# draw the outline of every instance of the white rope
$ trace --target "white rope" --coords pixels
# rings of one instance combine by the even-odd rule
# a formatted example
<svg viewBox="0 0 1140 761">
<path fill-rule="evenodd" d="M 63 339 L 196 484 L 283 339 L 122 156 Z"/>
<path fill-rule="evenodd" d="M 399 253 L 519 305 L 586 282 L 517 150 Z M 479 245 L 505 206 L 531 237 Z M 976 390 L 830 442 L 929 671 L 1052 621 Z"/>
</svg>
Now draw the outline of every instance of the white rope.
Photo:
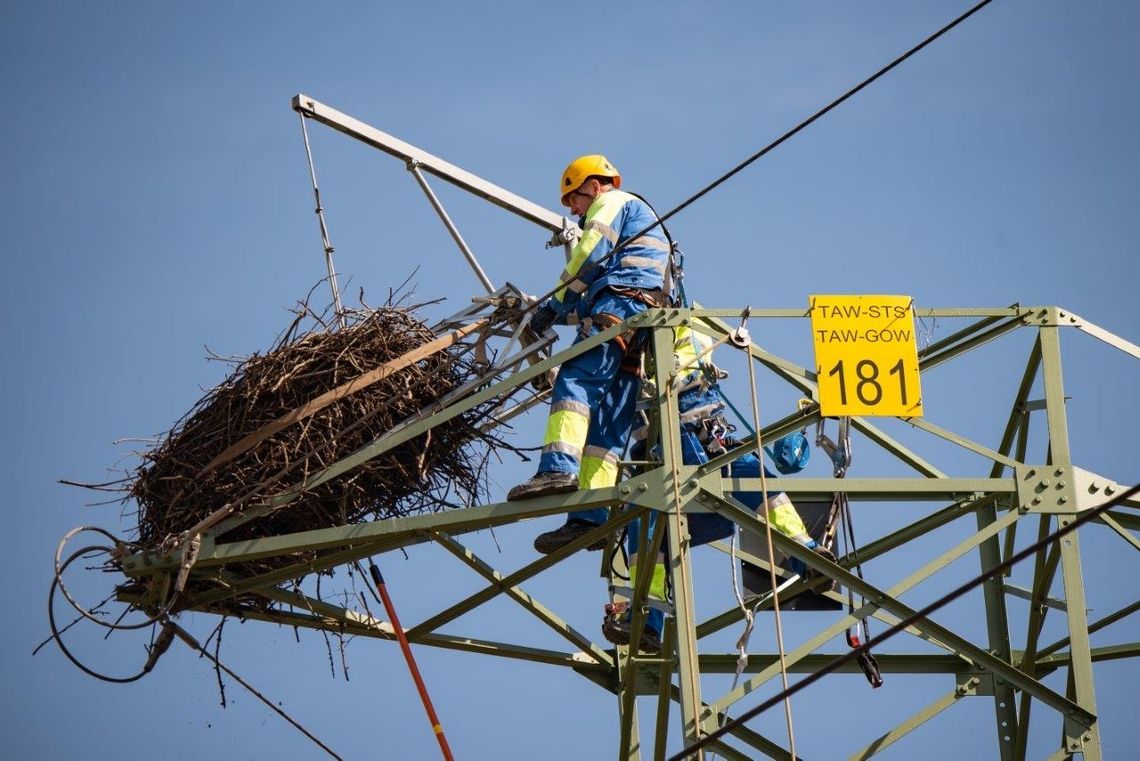
<svg viewBox="0 0 1140 761">
<path fill-rule="evenodd" d="M 730 555 L 732 586 L 738 604 L 746 621 L 746 625 L 736 643 L 738 655 L 734 677 L 730 690 L 735 690 L 743 673 L 749 662 L 748 646 L 755 622 L 755 615 L 768 598 L 782 591 L 800 579 L 799 574 L 793 574 L 767 595 L 759 595 L 750 609 L 744 601 L 737 578 L 737 558 L 736 554 L 739 528 L 734 526 L 733 536 L 730 545 Z M 723 727 L 728 718 L 726 713 L 721 713 L 718 722 L 718 728 Z M 718 758 L 715 753 L 710 753 L 710 759 Z"/>
<path fill-rule="evenodd" d="M 756 452 L 759 463 L 759 470 L 765 521 L 765 530 L 776 635 L 783 690 L 788 691 L 788 677 L 782 631 L 782 624 L 779 600 L 779 587 L 775 570 L 775 555 L 773 546 L 766 475 L 764 465 L 764 455 L 755 372 L 755 362 L 750 351 L 752 344 L 749 336 L 746 347 L 752 401 L 753 419 L 756 438 Z M 792 758 L 796 758 L 794 728 L 790 696 L 783 699 L 789 742 L 789 750 Z M 747 338 L 747 333 L 742 326 L 739 331 Z"/>
<path fill-rule="evenodd" d="M 735 676 L 732 688 L 736 687 L 741 674 L 748 663 L 747 647 L 754 624 L 755 614 L 760 602 L 756 602 L 755 606 L 751 609 L 745 604 L 737 579 L 737 560 L 736 556 L 739 528 L 734 524 L 731 542 L 731 564 L 733 591 L 739 606 L 746 621 L 745 627 L 736 644 L 738 651 Z"/>
<path fill-rule="evenodd" d="M 760 603 L 759 599 L 751 610 L 744 602 L 737 576 L 737 546 L 739 529 L 734 523 L 730 547 L 730 563 L 732 586 L 737 603 L 746 621 L 745 627 L 736 644 L 738 652 L 735 674 L 731 690 L 735 690 L 740 677 L 748 663 L 747 645 L 750 638 L 754 623 L 756 610 Z M 718 729 L 723 727 L 727 719 L 727 713 L 721 713 L 718 722 Z M 717 758 L 715 752 L 710 752 L 709 757 L 711 761 Z"/>
<path fill-rule="evenodd" d="M 738 560 L 736 554 L 738 529 L 734 529 L 730 547 L 732 579 L 733 590 L 739 607 L 746 621 L 745 627 L 737 641 L 736 645 L 738 652 L 737 665 L 732 686 L 734 691 L 744 670 L 750 661 L 747 648 L 754 625 L 755 616 L 759 609 L 768 599 L 777 595 L 802 578 L 799 574 L 791 574 L 769 593 L 765 595 L 758 595 L 750 609 L 744 601 L 737 578 L 736 572 Z"/>
</svg>

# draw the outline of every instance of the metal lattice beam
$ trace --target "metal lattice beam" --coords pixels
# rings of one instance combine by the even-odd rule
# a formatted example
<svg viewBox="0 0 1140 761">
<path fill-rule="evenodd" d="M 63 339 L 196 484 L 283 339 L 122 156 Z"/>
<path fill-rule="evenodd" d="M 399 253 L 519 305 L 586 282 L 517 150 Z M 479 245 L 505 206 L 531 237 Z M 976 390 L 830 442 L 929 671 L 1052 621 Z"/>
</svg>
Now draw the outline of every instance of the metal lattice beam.
<svg viewBox="0 0 1140 761">
<path fill-rule="evenodd" d="M 224 524 L 208 534 L 190 577 L 197 585 L 218 583 L 216 591 L 199 592 L 183 603 L 191 609 L 391 640 L 391 628 L 365 613 L 342 608 L 277 586 L 292 577 L 426 541 L 441 545 L 490 585 L 407 629 L 411 642 L 567 667 L 619 694 L 619 740 L 624 758 L 641 758 L 636 701 L 657 698 L 654 738 L 659 756 L 667 734 L 669 712 L 661 703 L 677 700 L 681 707 L 681 733 L 690 742 L 716 726 L 720 716 L 780 672 L 774 653 L 753 652 L 743 685 L 709 703 L 703 698 L 702 675 L 731 672 L 736 656 L 700 651 L 700 639 L 740 618 L 734 609 L 698 625 L 693 616 L 697 594 L 686 542 L 668 544 L 677 597 L 676 616 L 668 628 L 668 651 L 657 659 L 599 645 L 519 584 L 557 566 L 576 550 L 653 509 L 660 512 L 672 535 L 685 536 L 687 515 L 712 510 L 751 532 L 763 532 L 763 519 L 744 508 L 730 494 L 761 489 L 758 479 L 722 479 L 717 460 L 704 467 L 679 464 L 677 425 L 661 425 L 665 464 L 611 487 L 521 502 L 482 505 L 454 511 L 228 543 Z M 773 538 L 779 550 L 868 600 L 851 615 L 842 614 L 786 657 L 790 672 L 810 672 L 829 660 L 823 647 L 856 620 L 873 615 L 894 621 L 914 612 L 900 597 L 963 555 L 978 551 L 983 571 L 1008 556 L 1014 530 L 1023 520 L 1035 520 L 1039 537 L 1088 508 L 1094 495 L 1077 492 L 1076 483 L 1095 484 L 1098 495 L 1117 486 L 1071 465 L 1064 411 L 1055 325 L 1021 326 L 1040 335 L 1018 387 L 1001 441 L 994 449 L 940 426 L 922 422 L 916 429 L 984 457 L 991 469 L 987 475 L 959 477 L 770 478 L 769 491 L 785 491 L 793 498 L 818 498 L 843 490 L 853 502 L 936 504 L 905 526 L 868 542 L 859 555 L 863 563 L 905 547 L 934 528 L 974 513 L 978 529 L 909 575 L 888 585 L 870 583 L 850 572 L 850 557 L 831 564 L 778 533 Z M 1080 749 L 1088 759 L 1099 756 L 1093 664 L 1138 655 L 1135 642 L 1092 649 L 1088 635 L 1140 609 L 1136 602 L 1091 625 L 1086 618 L 1079 545 L 1073 540 L 1038 555 L 1030 588 L 1010 584 L 985 589 L 980 597 L 988 638 L 980 644 L 928 619 L 917 622 L 911 631 L 943 654 L 879 653 L 880 668 L 890 674 L 953 675 L 955 689 L 853 752 L 856 759 L 872 756 L 967 697 L 989 697 L 994 702 L 1000 758 L 1023 758 L 1034 703 L 1056 712 L 1064 729 L 1064 750 Z M 568 548 L 510 573 L 495 569 L 456 540 L 462 533 L 587 507 L 622 503 L 632 508 Z M 504 593 L 576 649 L 565 652 L 444 633 L 438 629 Z M 623 329 L 619 326 L 460 399 L 383 437 L 326 470 L 325 481 L 473 406 L 503 395 Z M 1037 465 L 1024 460 L 1027 398 L 1039 373 L 1044 376 L 1046 432 L 1051 462 Z M 673 326 L 688 320 L 715 320 L 714 310 L 660 310 L 646 313 L 641 322 L 654 332 L 658 355 L 671 350 Z M 163 578 L 179 564 L 176 555 L 138 555 L 125 562 L 127 573 L 141 582 Z M 278 571 L 247 578 L 234 577 L 230 569 L 245 561 L 299 555 L 307 557 Z M 1049 602 L 1065 611 L 1068 637 L 1041 649 L 1038 643 Z M 1007 593 L 1024 596 L 1032 602 L 1027 632 L 1017 639 L 1004 612 Z M 1056 502 L 1033 504 L 1042 474 L 1052 470 L 1064 475 Z M 1133 516 L 1120 511 L 1105 519 L 1106 528 L 1135 548 Z M 1040 679 L 1061 667 L 1070 672 L 1072 687 L 1066 696 L 1044 685 Z M 664 420 L 678 417 L 675 396 L 663 383 L 656 413 Z M 737 736 L 753 750 L 778 755 L 787 752 L 766 738 Z M 1049 589 L 1058 570 L 1065 581 L 1064 599 L 1053 599 Z M 939 348 L 939 357 L 977 338 L 976 331 Z M 250 592 L 275 603 L 268 608 L 239 602 Z M 887 448 L 909 465 L 922 459 L 908 449 Z M 753 354 L 751 360 L 786 370 L 790 365 Z M 634 590 L 635 611 L 646 594 L 642 587 Z M 722 754 L 740 753 L 722 744 Z"/>
</svg>

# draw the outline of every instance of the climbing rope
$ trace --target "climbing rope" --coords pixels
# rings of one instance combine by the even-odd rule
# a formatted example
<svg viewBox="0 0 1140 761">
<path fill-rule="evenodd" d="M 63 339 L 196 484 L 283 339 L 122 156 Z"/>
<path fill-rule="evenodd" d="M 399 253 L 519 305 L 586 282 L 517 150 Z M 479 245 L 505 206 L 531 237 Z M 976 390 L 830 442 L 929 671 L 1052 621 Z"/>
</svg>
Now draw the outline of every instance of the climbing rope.
<svg viewBox="0 0 1140 761">
<path fill-rule="evenodd" d="M 748 664 L 749 660 L 747 649 L 751 634 L 754 626 L 755 616 L 761 601 L 757 600 L 751 609 L 745 602 L 738 582 L 737 571 L 737 544 L 739 529 L 734 525 L 730 545 L 730 570 L 734 595 L 738 605 L 746 622 L 743 632 L 736 642 L 737 654 L 736 668 L 731 690 L 735 690 L 741 675 Z M 720 713 L 718 720 L 718 729 L 723 727 L 728 718 L 726 713 Z M 714 752 L 709 754 L 710 759 L 716 759 L 718 755 Z"/>
<path fill-rule="evenodd" d="M 770 515 L 768 511 L 768 495 L 762 433 L 760 423 L 760 412 L 755 370 L 755 362 L 750 351 L 752 341 L 745 326 L 751 309 L 746 306 L 740 327 L 734 331 L 731 343 L 746 352 L 749 371 L 749 380 L 756 441 L 756 455 L 760 466 L 759 470 L 764 518 L 770 580 L 778 654 L 782 682 L 784 691 L 788 691 L 788 680 L 779 597 L 779 586 L 777 581 Z M 785 716 L 791 757 L 796 758 L 794 726 L 790 698 L 784 701 Z M 745 632 L 750 635 L 750 625 Z"/>
<path fill-rule="evenodd" d="M 781 583 L 779 587 L 766 595 L 757 596 L 750 608 L 744 601 L 737 576 L 738 561 L 737 556 L 737 546 L 738 530 L 734 528 L 730 546 L 730 562 L 733 591 L 739 607 L 746 621 L 746 625 L 736 642 L 737 658 L 734 676 L 730 691 L 735 691 L 743 673 L 749 662 L 748 647 L 754 627 L 756 615 L 760 607 L 775 595 L 781 592 L 801 578 L 798 574 L 793 574 Z M 728 720 L 727 713 L 719 713 L 718 728 L 722 728 Z M 710 753 L 710 759 L 718 758 L 715 753 Z"/>
<path fill-rule="evenodd" d="M 739 531 L 734 530 L 730 546 L 730 554 L 732 581 L 733 590 L 738 604 L 746 621 L 745 627 L 736 643 L 738 654 L 735 673 L 731 689 L 735 690 L 743 673 L 749 662 L 747 648 L 754 626 L 756 614 L 761 606 L 768 600 L 781 592 L 800 579 L 799 574 L 792 574 L 766 595 L 761 595 L 756 598 L 751 608 L 744 601 L 737 578 L 738 561 L 737 556 L 737 542 Z"/>
<path fill-rule="evenodd" d="M 836 479 L 845 478 L 852 461 L 852 448 L 850 434 L 850 417 L 840 417 L 836 442 L 831 441 L 825 431 L 825 419 L 821 419 L 817 424 L 816 444 L 828 454 L 833 464 L 833 474 Z M 855 537 L 850 501 L 845 491 L 836 491 L 833 497 L 832 510 L 842 527 L 838 539 L 843 555 L 853 561 L 855 572 L 860 579 L 864 578 Z M 858 663 L 868 681 L 874 689 L 882 686 L 883 680 L 877 661 L 869 650 L 859 656 Z M 862 641 L 871 639 L 869 626 L 865 617 L 847 629 L 845 635 L 848 646 L 855 649 L 860 647 Z M 849 615 L 856 610 L 854 592 L 849 586 L 847 590 L 848 609 Z M 860 594 L 860 607 L 866 602 Z"/>
</svg>

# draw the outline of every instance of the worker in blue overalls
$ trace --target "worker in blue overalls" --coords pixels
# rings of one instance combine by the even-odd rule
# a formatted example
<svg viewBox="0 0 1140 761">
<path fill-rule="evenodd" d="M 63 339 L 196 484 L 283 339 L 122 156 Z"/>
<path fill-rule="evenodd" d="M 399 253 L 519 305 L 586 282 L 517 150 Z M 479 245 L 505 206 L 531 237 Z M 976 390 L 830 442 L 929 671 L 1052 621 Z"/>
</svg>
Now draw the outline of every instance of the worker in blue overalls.
<svg viewBox="0 0 1140 761">
<path fill-rule="evenodd" d="M 718 372 L 712 363 L 697 362 L 706 345 L 702 338 L 685 325 L 674 329 L 674 359 L 676 368 L 692 368 L 682 382 L 678 395 L 681 431 L 681 454 L 684 465 L 700 465 L 735 445 L 720 414 L 726 406 L 716 386 Z M 660 651 L 664 614 L 662 608 L 666 598 L 666 574 L 663 549 L 654 560 L 648 594 L 651 601 L 639 643 L 640 649 L 650 652 Z M 812 538 L 794 505 L 784 492 L 769 495 L 766 514 L 774 529 L 833 561 L 835 556 Z M 705 513 L 695 513 L 688 516 L 690 546 L 694 547 L 730 536 L 735 524 L 722 516 Z M 631 615 L 628 611 L 617 615 L 608 615 L 603 619 L 602 633 L 609 642 L 625 645 L 630 643 Z M 723 469 L 724 476 L 734 478 L 759 478 L 762 464 L 754 452 L 738 458 Z M 627 552 L 630 559 L 630 585 L 635 587 L 638 573 L 636 563 L 640 534 L 639 521 L 633 521 L 627 532 Z M 632 431 L 635 442 L 630 454 L 633 460 L 645 460 L 646 425 Z M 733 492 L 731 496 L 755 512 L 759 510 L 764 497 L 758 492 Z M 806 575 L 806 567 L 800 560 L 777 557 L 791 572 Z M 649 536 L 652 536 L 658 513 L 654 511 L 649 514 Z M 766 477 L 776 477 L 765 467 Z M 605 519 L 604 509 L 598 518 Z"/>
<path fill-rule="evenodd" d="M 622 178 L 617 169 L 601 154 L 578 157 L 565 169 L 560 182 L 560 201 L 579 217 L 583 234 L 574 246 L 556 292 L 533 313 L 530 326 L 540 332 L 554 324 L 579 324 L 576 344 L 648 309 L 666 304 L 665 281 L 671 249 L 659 227 L 648 231 L 658 220 L 649 205 L 634 195 L 621 190 Z M 619 461 L 630 432 L 639 386 L 640 355 L 647 340 L 644 329 L 627 331 L 562 364 L 556 379 L 538 471 L 533 478 L 509 490 L 508 501 L 615 485 L 618 476 Z M 538 537 L 534 545 L 539 552 L 550 553 L 605 521 L 606 509 L 570 513 L 566 525 Z M 623 247 L 613 256 L 608 256 L 619 244 Z"/>
</svg>

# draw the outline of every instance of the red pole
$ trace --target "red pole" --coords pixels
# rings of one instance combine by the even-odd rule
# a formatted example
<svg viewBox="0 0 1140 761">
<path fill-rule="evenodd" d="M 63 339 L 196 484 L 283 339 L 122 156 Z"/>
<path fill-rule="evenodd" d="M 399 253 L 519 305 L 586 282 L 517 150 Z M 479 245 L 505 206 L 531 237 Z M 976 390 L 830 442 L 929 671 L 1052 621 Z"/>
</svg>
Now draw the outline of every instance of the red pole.
<svg viewBox="0 0 1140 761">
<path fill-rule="evenodd" d="M 410 670 L 418 692 L 446 761 L 455 761 L 453 757 L 442 728 L 416 664 L 404 631 L 399 621 L 384 581 L 379 569 L 375 563 L 371 563 L 370 572 L 383 603 L 399 644 Z"/>
</svg>

